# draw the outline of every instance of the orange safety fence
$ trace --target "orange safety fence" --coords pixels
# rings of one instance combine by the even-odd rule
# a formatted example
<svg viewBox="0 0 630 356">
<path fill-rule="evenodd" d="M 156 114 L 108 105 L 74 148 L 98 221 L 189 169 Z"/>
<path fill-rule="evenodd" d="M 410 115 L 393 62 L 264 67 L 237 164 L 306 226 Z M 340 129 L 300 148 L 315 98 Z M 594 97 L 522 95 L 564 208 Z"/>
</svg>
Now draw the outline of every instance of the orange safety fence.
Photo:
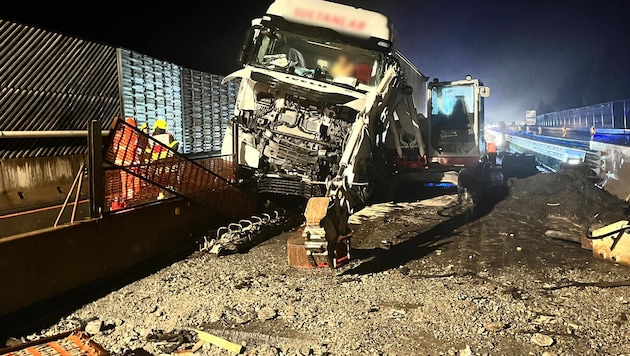
<svg viewBox="0 0 630 356">
<path fill-rule="evenodd" d="M 158 186 L 131 174 L 119 168 L 114 167 L 106 169 L 104 173 L 105 203 L 105 211 L 111 212 L 152 202 L 161 198 L 168 198 L 174 196 L 171 192 L 165 191 Z"/>
<path fill-rule="evenodd" d="M 105 144 L 103 158 L 104 162 L 112 166 L 105 168 L 105 211 L 114 211 L 174 196 L 185 197 L 207 207 L 234 218 L 238 218 L 254 213 L 256 206 L 256 198 L 242 191 L 237 184 L 236 173 L 237 168 L 232 155 L 226 155 L 196 160 L 192 160 L 166 146 L 159 141 L 121 120 L 117 120 Z M 152 154 L 155 150 L 168 151 L 162 159 Z"/>
<path fill-rule="evenodd" d="M 110 352 L 105 349 L 91 339 L 85 332 L 78 331 L 70 331 L 37 340 L 6 348 L 0 350 L 0 356 L 33 356 L 37 355 L 56 356 L 109 356 Z"/>
</svg>

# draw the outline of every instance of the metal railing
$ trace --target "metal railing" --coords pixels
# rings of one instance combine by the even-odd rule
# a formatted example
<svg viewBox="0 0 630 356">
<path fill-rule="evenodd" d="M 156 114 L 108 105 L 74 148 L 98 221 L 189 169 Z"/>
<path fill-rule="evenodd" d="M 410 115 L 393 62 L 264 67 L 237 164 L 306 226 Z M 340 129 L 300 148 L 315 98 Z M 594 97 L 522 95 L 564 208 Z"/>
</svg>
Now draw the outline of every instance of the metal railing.
<svg viewBox="0 0 630 356">
<path fill-rule="evenodd" d="M 104 210 L 110 212 L 174 196 L 182 196 L 225 215 L 238 218 L 253 213 L 256 207 L 256 198 L 241 190 L 236 184 L 236 166 L 231 155 L 208 158 L 198 161 L 194 161 L 180 154 L 163 143 L 119 119 L 111 130 L 104 147 L 103 161 L 111 166 L 105 168 L 104 195 Z"/>
<path fill-rule="evenodd" d="M 630 111 L 630 99 L 626 99 L 569 109 L 537 115 L 536 120 L 538 125 L 546 127 L 587 128 L 601 128 L 630 129 L 630 123 L 629 119 Z"/>
</svg>

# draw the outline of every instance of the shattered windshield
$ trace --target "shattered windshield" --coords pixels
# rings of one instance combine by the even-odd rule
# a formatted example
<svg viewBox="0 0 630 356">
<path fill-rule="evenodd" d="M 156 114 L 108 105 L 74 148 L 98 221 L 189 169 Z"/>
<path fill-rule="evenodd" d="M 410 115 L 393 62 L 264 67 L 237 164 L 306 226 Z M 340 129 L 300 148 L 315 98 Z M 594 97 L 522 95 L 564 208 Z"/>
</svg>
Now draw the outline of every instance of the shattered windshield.
<svg viewBox="0 0 630 356">
<path fill-rule="evenodd" d="M 285 73 L 290 73 L 314 79 L 351 87 L 363 86 L 376 87 L 382 78 L 384 68 L 384 55 L 381 53 L 347 45 L 280 31 L 274 32 L 263 30 L 256 40 L 252 57 L 249 63 L 251 65 Z"/>
</svg>

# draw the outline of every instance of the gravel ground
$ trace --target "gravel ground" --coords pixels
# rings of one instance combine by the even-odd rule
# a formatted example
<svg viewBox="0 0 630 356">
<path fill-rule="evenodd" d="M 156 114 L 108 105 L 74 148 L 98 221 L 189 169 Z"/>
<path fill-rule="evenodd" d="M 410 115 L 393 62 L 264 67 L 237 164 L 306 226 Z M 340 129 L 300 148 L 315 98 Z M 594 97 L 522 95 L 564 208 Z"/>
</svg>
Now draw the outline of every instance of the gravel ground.
<svg viewBox="0 0 630 356">
<path fill-rule="evenodd" d="M 630 268 L 596 258 L 578 243 L 544 236 L 552 224 L 556 230 L 559 215 L 580 233 L 594 217 L 593 212 L 614 211 L 613 218 L 627 216 L 627 203 L 614 200 L 594 186 L 569 175 L 541 174 L 511 183 L 511 194 L 485 215 L 473 218 L 447 208 L 455 203 L 456 195 L 446 194 L 425 200 L 373 205 L 353 215 L 352 259 L 340 268 L 300 269 L 288 265 L 286 242 L 294 231 L 275 236 L 244 253 L 221 256 L 199 252 L 82 306 L 41 332 L 15 337 L 24 341 L 78 328 L 89 331 L 93 340 L 115 355 L 171 354 L 191 349 L 199 339 L 195 328 L 244 346 L 240 353 L 253 355 L 630 355 Z M 207 342 L 194 355 L 228 355 L 233 353 Z"/>
</svg>

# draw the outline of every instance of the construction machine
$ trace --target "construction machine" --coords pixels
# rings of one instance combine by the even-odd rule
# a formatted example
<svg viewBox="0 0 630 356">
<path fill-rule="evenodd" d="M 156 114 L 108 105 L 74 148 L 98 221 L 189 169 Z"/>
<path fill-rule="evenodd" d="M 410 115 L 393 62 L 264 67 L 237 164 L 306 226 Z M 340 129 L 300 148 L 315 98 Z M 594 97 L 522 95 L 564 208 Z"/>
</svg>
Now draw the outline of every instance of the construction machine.
<svg viewBox="0 0 630 356">
<path fill-rule="evenodd" d="M 234 117 L 224 136 L 222 153 L 236 155 L 240 179 L 255 180 L 258 193 L 282 197 L 300 197 L 306 200 L 303 225 L 287 242 L 289 265 L 296 267 L 337 267 L 349 258 L 352 231 L 348 225 L 349 215 L 371 202 L 376 193 L 389 189 L 396 181 L 446 182 L 461 186 L 460 173 L 466 168 L 465 184 L 494 185 L 501 174 L 480 159 L 484 155 L 483 122 L 483 99 L 489 95 L 489 88 L 471 77 L 452 82 L 430 82 L 394 45 L 393 28 L 389 18 L 381 13 L 323 0 L 275 0 L 262 17 L 252 20 L 238 58 L 243 68 L 225 77 L 223 81 L 240 80 Z M 482 163 L 482 169 L 472 168 Z"/>
</svg>

